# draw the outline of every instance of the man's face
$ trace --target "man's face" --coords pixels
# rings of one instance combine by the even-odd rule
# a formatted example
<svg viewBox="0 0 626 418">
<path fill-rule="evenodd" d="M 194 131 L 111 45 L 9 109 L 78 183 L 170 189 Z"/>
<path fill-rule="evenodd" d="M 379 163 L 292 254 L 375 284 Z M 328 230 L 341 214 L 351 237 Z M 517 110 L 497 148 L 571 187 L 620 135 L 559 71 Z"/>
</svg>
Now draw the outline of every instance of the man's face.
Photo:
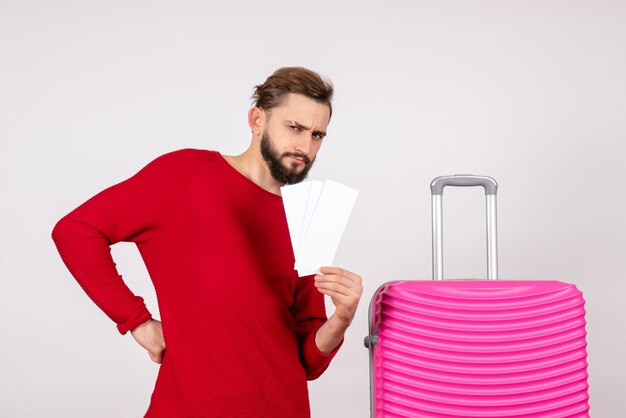
<svg viewBox="0 0 626 418">
<path fill-rule="evenodd" d="M 326 132 L 330 114 L 328 106 L 302 95 L 294 94 L 288 94 L 283 105 L 271 109 L 266 115 L 266 124 L 262 134 L 260 147 L 261 153 L 274 179 L 283 184 L 295 184 L 305 179 L 315 160 L 316 156 Z"/>
<path fill-rule="evenodd" d="M 274 179 L 283 184 L 295 184 L 300 182 L 305 179 L 315 160 L 310 160 L 305 154 L 286 152 L 281 155 L 273 145 L 271 140 L 266 131 L 264 131 L 261 140 L 261 153 L 269 168 Z M 294 158 L 302 159 L 304 166 L 292 160 Z"/>
</svg>

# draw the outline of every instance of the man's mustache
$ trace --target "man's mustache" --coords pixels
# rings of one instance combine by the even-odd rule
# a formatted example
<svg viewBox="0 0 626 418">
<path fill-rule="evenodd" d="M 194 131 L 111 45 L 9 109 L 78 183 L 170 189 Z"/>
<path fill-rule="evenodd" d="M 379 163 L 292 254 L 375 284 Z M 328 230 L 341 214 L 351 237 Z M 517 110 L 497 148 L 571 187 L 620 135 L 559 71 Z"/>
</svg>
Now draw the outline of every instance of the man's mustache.
<svg viewBox="0 0 626 418">
<path fill-rule="evenodd" d="M 307 164 L 311 163 L 310 162 L 310 160 L 306 155 L 298 153 L 291 153 L 287 152 L 289 153 L 284 153 L 282 157 L 281 158 L 292 156 L 293 157 L 301 159 Z"/>
</svg>

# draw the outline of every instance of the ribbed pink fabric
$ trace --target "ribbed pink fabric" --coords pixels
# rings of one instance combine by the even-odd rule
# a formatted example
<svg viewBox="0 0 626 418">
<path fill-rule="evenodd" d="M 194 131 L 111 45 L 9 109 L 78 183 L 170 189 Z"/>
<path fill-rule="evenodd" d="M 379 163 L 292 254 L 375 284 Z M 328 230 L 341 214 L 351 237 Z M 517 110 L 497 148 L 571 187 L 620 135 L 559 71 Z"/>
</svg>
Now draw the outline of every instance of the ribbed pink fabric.
<svg viewBox="0 0 626 418">
<path fill-rule="evenodd" d="M 310 416 L 306 380 L 317 378 L 327 367 L 337 350 L 330 354 L 321 354 L 314 342 L 315 331 L 326 321 L 323 296 L 314 288 L 312 276 L 299 279 L 293 268 L 294 261 L 281 197 L 264 190 L 231 167 L 218 152 L 187 149 L 166 154 L 156 159 L 131 178 L 99 193 L 59 221 L 53 230 L 53 238 L 62 257 L 72 274 L 91 298 L 116 324 L 122 334 L 151 318 L 141 297 L 132 294 L 116 270 L 109 246 L 120 241 L 136 242 L 155 287 L 167 347 L 146 417 L 153 418 L 276 418 L 301 418 Z"/>
<path fill-rule="evenodd" d="M 555 281 L 457 280 L 430 281 L 391 282 L 381 287 L 374 296 L 372 304 L 373 329 L 378 332 L 378 341 L 373 350 L 373 380 L 374 414 L 375 418 L 398 418 L 402 417 L 433 418 L 489 417 L 496 418 L 589 418 L 584 298 L 574 285 Z"/>
</svg>

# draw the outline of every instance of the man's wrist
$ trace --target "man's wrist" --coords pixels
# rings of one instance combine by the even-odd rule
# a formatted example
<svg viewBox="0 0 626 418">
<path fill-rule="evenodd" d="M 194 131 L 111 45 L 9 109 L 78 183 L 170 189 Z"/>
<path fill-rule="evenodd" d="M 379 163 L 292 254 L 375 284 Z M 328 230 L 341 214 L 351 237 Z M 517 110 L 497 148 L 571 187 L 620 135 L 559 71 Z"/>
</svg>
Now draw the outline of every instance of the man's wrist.
<svg viewBox="0 0 626 418">
<path fill-rule="evenodd" d="M 151 318 L 146 321 L 140 324 L 136 327 L 131 330 L 130 329 L 131 334 L 135 331 L 145 326 L 153 320 L 152 318 Z"/>
<path fill-rule="evenodd" d="M 340 313 L 336 311 L 329 319 L 329 321 L 332 317 L 335 322 L 336 320 L 337 325 L 343 327 L 345 331 L 351 324 L 354 318 L 354 315 L 349 315 Z"/>
<path fill-rule="evenodd" d="M 325 325 L 334 332 L 343 334 L 351 324 L 351 321 L 347 319 L 342 317 L 336 313 L 335 313 L 327 320 Z"/>
</svg>

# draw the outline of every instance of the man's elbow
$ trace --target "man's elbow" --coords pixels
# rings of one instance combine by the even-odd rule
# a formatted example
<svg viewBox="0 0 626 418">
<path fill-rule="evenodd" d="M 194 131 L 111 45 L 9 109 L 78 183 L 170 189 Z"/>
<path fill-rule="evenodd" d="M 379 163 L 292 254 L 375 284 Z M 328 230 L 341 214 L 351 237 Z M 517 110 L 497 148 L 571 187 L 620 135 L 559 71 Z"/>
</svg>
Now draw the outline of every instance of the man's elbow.
<svg viewBox="0 0 626 418">
<path fill-rule="evenodd" d="M 57 221 L 52 230 L 51 235 L 52 240 L 57 244 L 64 234 L 65 230 L 65 226 L 66 222 L 65 223 L 65 218 L 63 218 L 58 221 Z"/>
<path fill-rule="evenodd" d="M 306 377 L 307 379 L 307 381 L 311 381 L 315 380 L 319 377 L 320 377 L 322 373 L 315 373 L 313 374 L 307 373 Z"/>
<path fill-rule="evenodd" d="M 71 235 L 74 228 L 74 222 L 66 215 L 58 221 L 53 228 L 51 234 L 52 239 L 57 246 L 57 247 L 65 240 Z"/>
<path fill-rule="evenodd" d="M 319 367 L 314 369 L 309 368 L 305 368 L 306 375 L 306 379 L 309 381 L 315 380 L 321 376 L 326 370 L 328 368 L 328 364 L 323 367 Z"/>
<path fill-rule="evenodd" d="M 52 229 L 52 241 L 58 245 L 59 243 L 67 233 L 69 227 L 67 217 L 63 217 L 56 223 Z"/>
</svg>

